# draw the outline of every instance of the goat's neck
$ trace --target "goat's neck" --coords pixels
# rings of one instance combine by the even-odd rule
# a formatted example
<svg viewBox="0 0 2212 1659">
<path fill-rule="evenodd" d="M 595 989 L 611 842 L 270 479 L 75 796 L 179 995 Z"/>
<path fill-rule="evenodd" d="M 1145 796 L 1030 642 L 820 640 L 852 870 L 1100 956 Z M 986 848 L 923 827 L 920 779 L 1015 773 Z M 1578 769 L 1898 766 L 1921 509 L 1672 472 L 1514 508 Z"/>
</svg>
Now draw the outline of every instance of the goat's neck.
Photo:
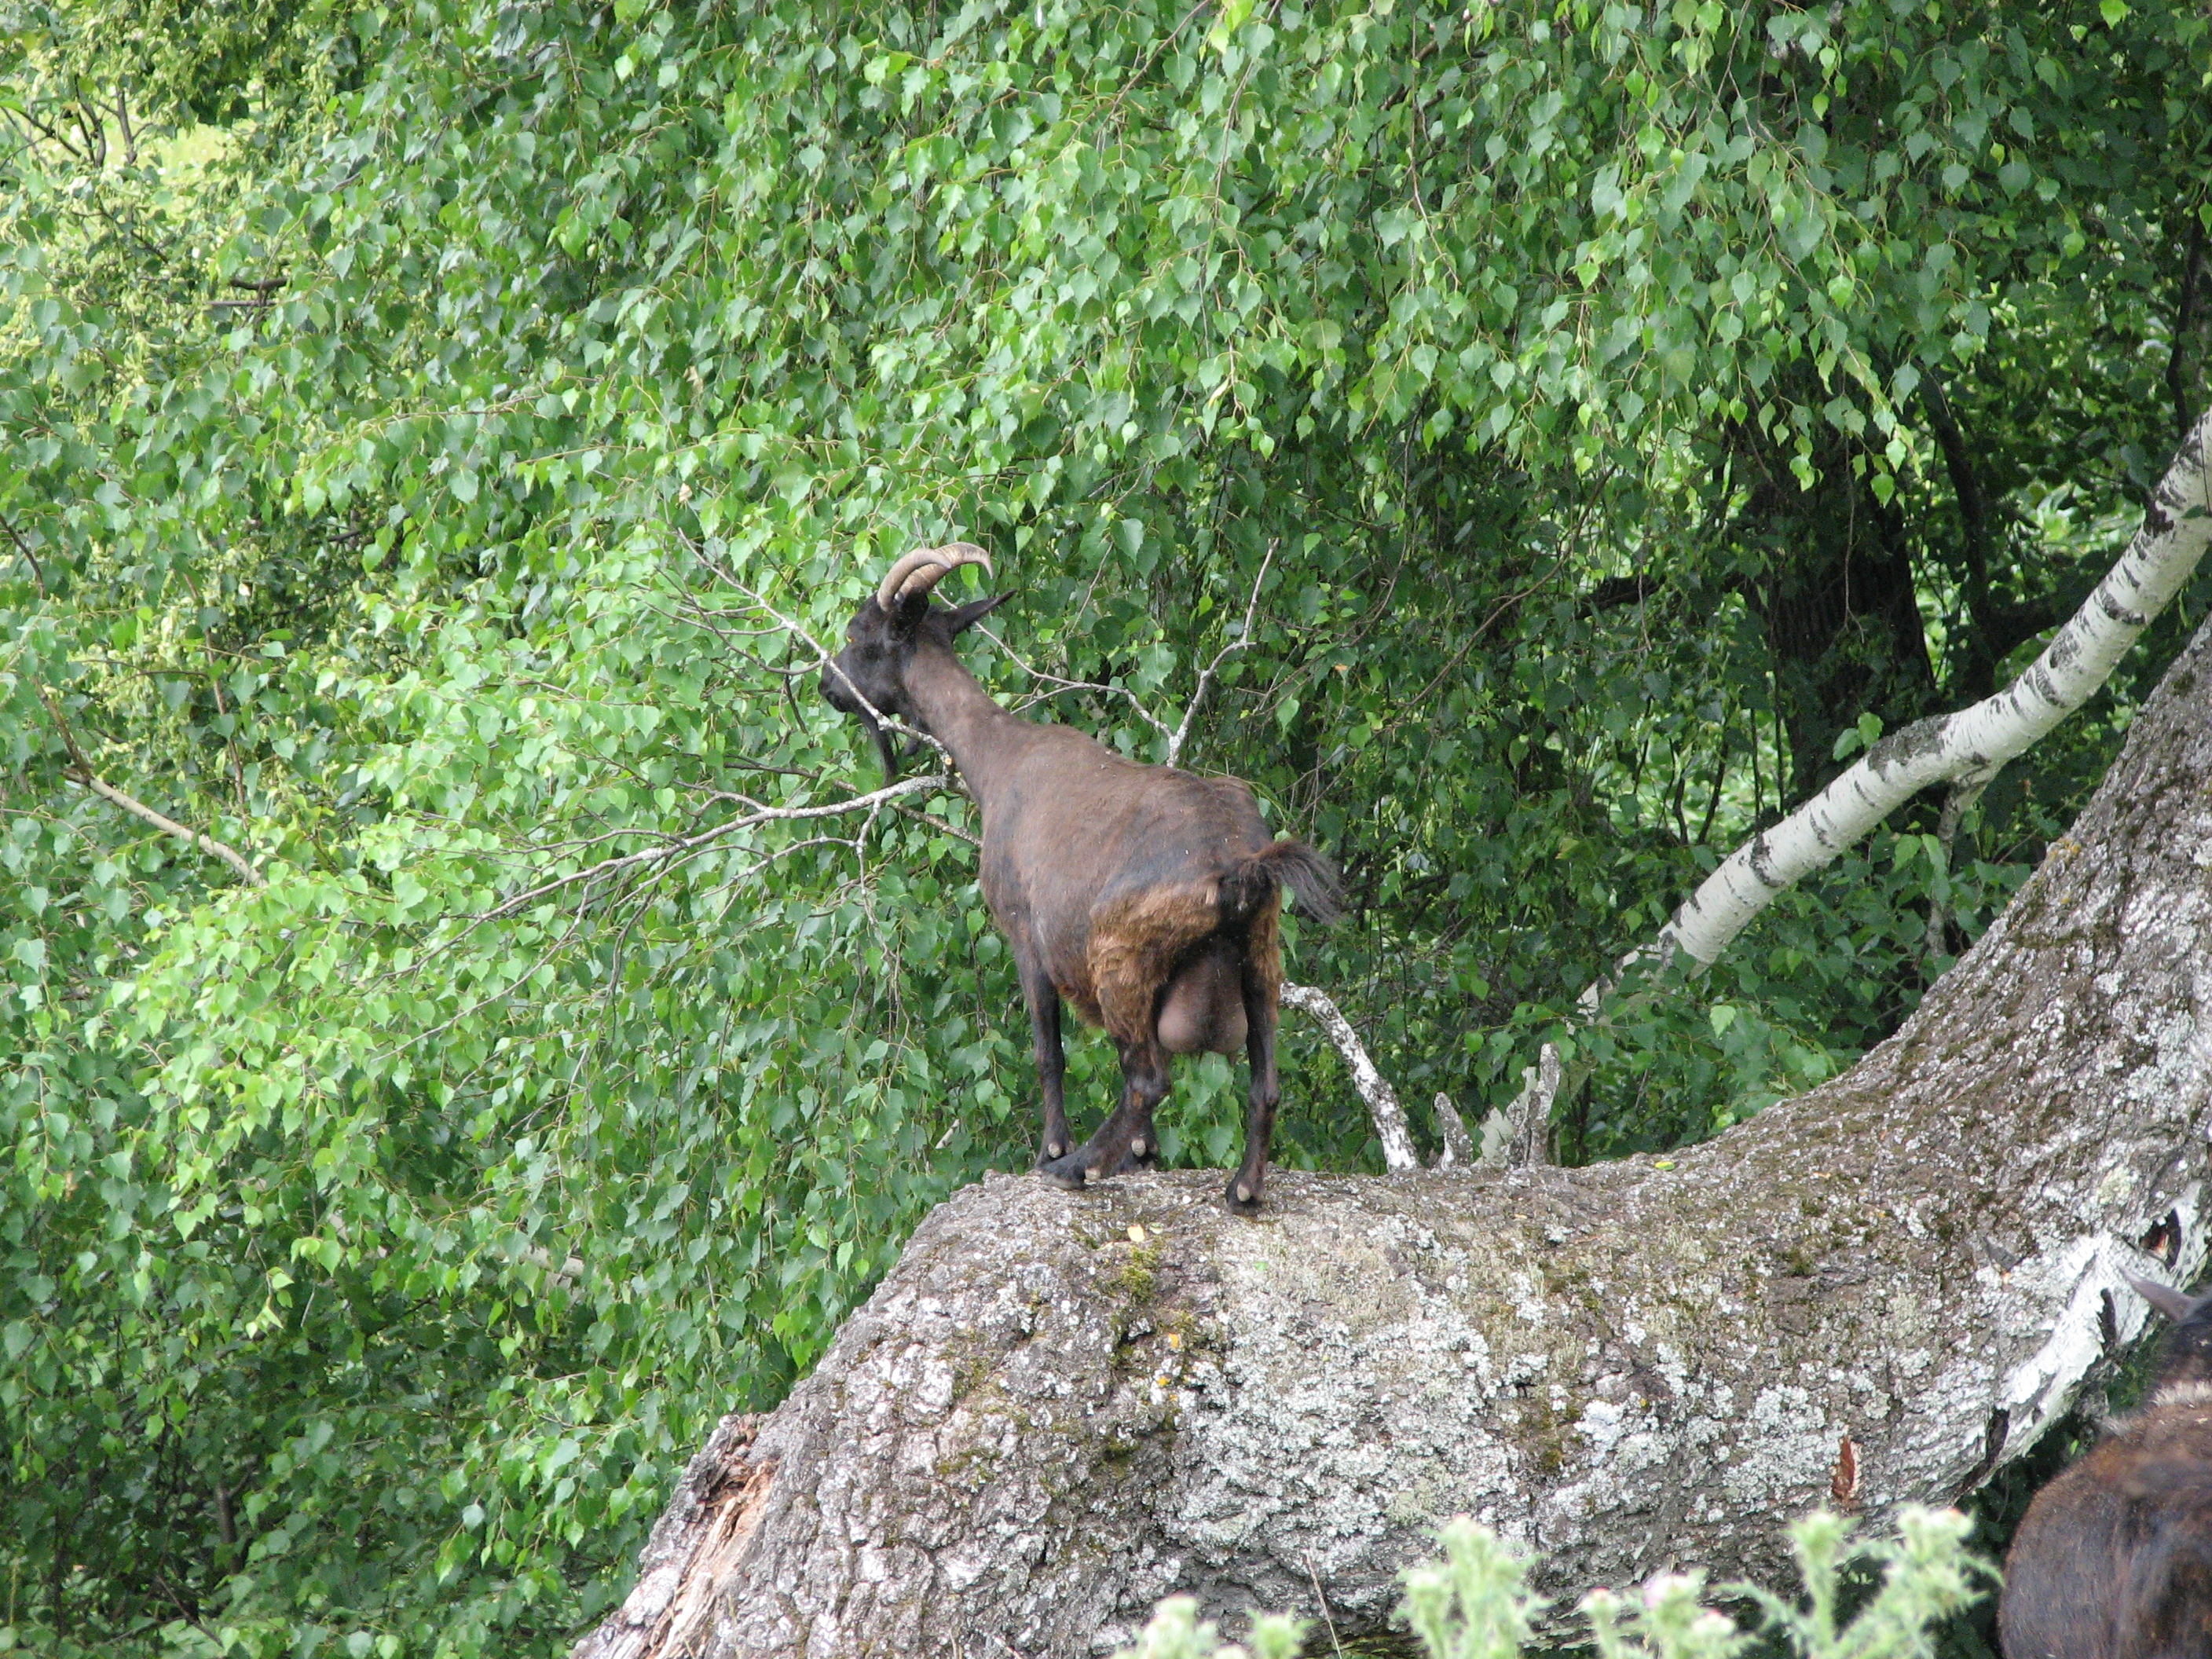
<svg viewBox="0 0 2212 1659">
<path fill-rule="evenodd" d="M 919 724 L 948 750 L 971 791 L 980 799 L 992 788 L 994 776 L 1008 753 L 1009 739 L 1027 724 L 994 702 L 950 652 L 924 649 L 909 662 L 903 675 L 909 706 Z"/>
</svg>

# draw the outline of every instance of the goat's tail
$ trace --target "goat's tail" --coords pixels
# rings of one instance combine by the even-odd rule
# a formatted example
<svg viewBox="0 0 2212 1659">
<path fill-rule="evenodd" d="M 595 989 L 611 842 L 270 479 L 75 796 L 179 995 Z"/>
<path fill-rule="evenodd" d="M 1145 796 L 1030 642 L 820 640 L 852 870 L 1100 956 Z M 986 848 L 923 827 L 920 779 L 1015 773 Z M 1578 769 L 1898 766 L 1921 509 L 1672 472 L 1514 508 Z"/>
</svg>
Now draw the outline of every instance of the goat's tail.
<svg viewBox="0 0 2212 1659">
<path fill-rule="evenodd" d="M 1295 897 L 1303 915 L 1322 925 L 1337 920 L 1344 912 L 1338 869 L 1327 857 L 1301 841 L 1279 839 L 1232 866 L 1219 879 L 1220 902 L 1224 921 L 1234 924 L 1255 915 L 1280 888 L 1287 888 Z"/>
</svg>

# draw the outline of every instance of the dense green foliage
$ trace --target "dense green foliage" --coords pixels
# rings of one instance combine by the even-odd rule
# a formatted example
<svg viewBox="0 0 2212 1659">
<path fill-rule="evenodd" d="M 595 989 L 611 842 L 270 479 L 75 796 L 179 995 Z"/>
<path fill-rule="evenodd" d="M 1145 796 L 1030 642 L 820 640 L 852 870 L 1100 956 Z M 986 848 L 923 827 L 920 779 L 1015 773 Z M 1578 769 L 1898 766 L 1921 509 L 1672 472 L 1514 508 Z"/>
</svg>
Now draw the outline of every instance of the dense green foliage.
<svg viewBox="0 0 2212 1659">
<path fill-rule="evenodd" d="M 1655 927 L 1717 854 L 1882 726 L 1985 691 L 2102 569 L 2203 382 L 2207 22 L 2191 5 L 1531 6 L 772 3 L 721 15 L 653 6 L 0 1 L 0 1553 L 15 1639 L 58 1651 L 548 1653 L 607 1601 L 682 1456 L 720 1411 L 777 1398 L 939 1195 L 1030 1152 L 1030 1071 L 1012 970 L 976 901 L 967 809 L 954 792 L 820 819 L 758 817 L 872 789 L 873 758 L 813 698 L 814 656 L 888 560 L 919 538 L 986 541 L 1020 596 L 969 655 L 995 690 L 1154 757 L 1213 662 L 1185 763 L 1251 778 L 1276 820 L 1343 859 L 1355 923 L 1293 940 L 1294 970 L 1338 996 L 1410 1098 L 1498 1102 L 1583 984 Z M 1558 1127 L 1571 1159 L 1698 1138 L 1832 1071 L 1887 1030 L 2041 854 L 2208 593 L 2200 580 L 2096 708 L 2005 775 L 1948 845 L 1930 805 L 1775 909 L 1714 974 L 1591 1037 L 1595 1078 Z M 1283 1161 L 1368 1168 L 1374 1147 L 1334 1055 L 1291 1027 Z M 1171 1158 L 1222 1163 L 1236 1134 L 1225 1068 L 1186 1066 L 1165 1125 Z M 1096 1042 L 1072 1054 L 1071 1101 L 1103 1100 L 1111 1060 Z"/>
</svg>

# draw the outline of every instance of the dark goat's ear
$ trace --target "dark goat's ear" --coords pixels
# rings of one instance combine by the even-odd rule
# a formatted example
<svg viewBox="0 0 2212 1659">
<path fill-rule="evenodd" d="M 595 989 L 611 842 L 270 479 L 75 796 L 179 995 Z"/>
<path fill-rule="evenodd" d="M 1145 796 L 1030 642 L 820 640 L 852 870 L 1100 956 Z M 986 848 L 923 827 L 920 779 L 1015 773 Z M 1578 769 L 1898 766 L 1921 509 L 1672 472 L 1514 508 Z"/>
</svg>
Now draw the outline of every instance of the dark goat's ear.
<svg viewBox="0 0 2212 1659">
<path fill-rule="evenodd" d="M 2124 1270 L 2124 1276 L 2138 1294 L 2170 1319 L 2178 1322 L 2187 1318 L 2197 1308 L 2196 1299 L 2160 1283 L 2140 1278 Z"/>
<path fill-rule="evenodd" d="M 900 635 L 911 635 L 931 609 L 928 592 L 925 590 L 895 602 L 890 612 L 894 628 Z"/>
<path fill-rule="evenodd" d="M 956 637 L 996 609 L 1012 596 L 1009 592 L 977 599 L 956 608 L 951 614 L 950 623 L 951 633 Z"/>
</svg>

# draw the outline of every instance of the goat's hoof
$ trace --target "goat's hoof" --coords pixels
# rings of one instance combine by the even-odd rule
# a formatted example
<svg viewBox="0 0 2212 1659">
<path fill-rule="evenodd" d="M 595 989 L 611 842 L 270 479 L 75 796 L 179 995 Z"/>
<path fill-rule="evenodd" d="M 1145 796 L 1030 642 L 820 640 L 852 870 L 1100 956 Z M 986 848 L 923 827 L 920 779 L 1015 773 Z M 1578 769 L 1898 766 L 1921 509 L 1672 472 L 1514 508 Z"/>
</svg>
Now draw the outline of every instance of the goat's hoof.
<svg viewBox="0 0 2212 1659">
<path fill-rule="evenodd" d="M 1261 1196 L 1257 1184 L 1239 1174 L 1231 1181 L 1224 1191 L 1224 1203 L 1232 1213 L 1245 1216 L 1256 1215 L 1261 1208 Z"/>
<path fill-rule="evenodd" d="M 1040 1163 L 1037 1172 L 1065 1189 L 1073 1191 L 1083 1189 L 1097 1173 L 1087 1166 L 1079 1150 Z"/>
<path fill-rule="evenodd" d="M 1158 1155 L 1156 1143 L 1146 1141 L 1137 1144 L 1143 1146 L 1145 1150 L 1139 1152 L 1135 1144 L 1123 1156 L 1115 1172 L 1120 1174 L 1138 1170 L 1153 1170 L 1158 1168 Z"/>
<path fill-rule="evenodd" d="M 1042 1147 L 1036 1161 L 1036 1168 L 1042 1170 L 1048 1164 L 1066 1157 L 1070 1149 L 1065 1142 L 1047 1141 Z"/>
</svg>

